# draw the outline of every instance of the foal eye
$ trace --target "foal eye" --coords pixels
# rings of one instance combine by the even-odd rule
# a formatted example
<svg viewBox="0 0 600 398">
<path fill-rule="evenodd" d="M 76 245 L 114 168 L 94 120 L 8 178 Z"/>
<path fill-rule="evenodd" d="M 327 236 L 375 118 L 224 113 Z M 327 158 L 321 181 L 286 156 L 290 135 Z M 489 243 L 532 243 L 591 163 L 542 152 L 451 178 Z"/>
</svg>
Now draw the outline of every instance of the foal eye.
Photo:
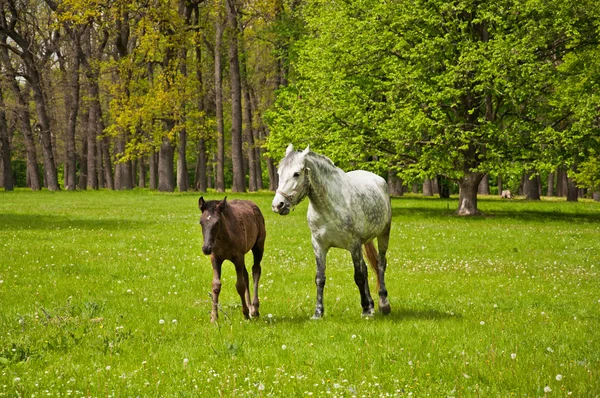
<svg viewBox="0 0 600 398">
<path fill-rule="evenodd" d="M 300 172 L 296 172 L 293 174 L 294 175 L 292 176 L 296 178 L 300 176 Z"/>
</svg>

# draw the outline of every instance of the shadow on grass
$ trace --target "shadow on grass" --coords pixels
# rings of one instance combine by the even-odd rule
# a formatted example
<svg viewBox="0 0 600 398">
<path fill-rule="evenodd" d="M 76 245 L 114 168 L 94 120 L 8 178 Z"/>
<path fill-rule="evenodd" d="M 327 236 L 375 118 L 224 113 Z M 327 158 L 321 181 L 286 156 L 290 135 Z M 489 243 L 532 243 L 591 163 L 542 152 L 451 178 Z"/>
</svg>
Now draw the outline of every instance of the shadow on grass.
<svg viewBox="0 0 600 398">
<path fill-rule="evenodd" d="M 409 198 L 394 198 L 392 212 L 394 217 L 408 217 L 428 219 L 436 218 L 443 219 L 454 218 L 458 220 L 473 221 L 484 221 L 488 219 L 496 219 L 517 220 L 537 222 L 566 221 L 586 221 L 591 223 L 600 222 L 600 211 L 592 211 L 597 209 L 578 211 L 577 204 L 557 202 L 549 202 L 515 201 L 509 202 L 499 199 L 483 199 L 478 207 L 483 215 L 468 217 L 457 216 L 455 212 L 458 205 L 457 199 L 438 199 L 414 197 Z"/>
<path fill-rule="evenodd" d="M 145 223 L 140 222 L 116 219 L 92 219 L 70 218 L 63 216 L 42 215 L 0 214 L 0 231 L 5 230 L 45 230 L 68 229 L 97 230 L 96 229 L 112 230 L 129 229 L 137 228 Z"/>
<path fill-rule="evenodd" d="M 433 320 L 437 321 L 452 320 L 457 320 L 462 318 L 462 314 L 443 312 L 433 309 L 398 308 L 392 310 L 392 312 L 384 317 L 385 319 L 389 319 L 395 322 L 400 322 L 408 320 Z"/>
</svg>

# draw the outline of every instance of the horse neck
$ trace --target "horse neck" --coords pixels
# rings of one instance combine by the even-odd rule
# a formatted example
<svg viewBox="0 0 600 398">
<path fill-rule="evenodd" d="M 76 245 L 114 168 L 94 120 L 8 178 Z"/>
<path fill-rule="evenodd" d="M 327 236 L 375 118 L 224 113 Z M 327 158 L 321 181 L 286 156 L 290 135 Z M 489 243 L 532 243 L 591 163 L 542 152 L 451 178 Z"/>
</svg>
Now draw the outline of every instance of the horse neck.
<svg viewBox="0 0 600 398">
<path fill-rule="evenodd" d="M 343 190 L 346 183 L 347 177 L 345 173 L 340 169 L 331 164 L 329 160 L 325 158 L 320 158 L 318 154 L 311 156 L 307 156 L 306 161 L 307 167 L 310 169 L 309 174 L 309 188 L 308 197 L 313 207 L 323 211 L 338 207 L 340 202 L 344 200 Z"/>
</svg>

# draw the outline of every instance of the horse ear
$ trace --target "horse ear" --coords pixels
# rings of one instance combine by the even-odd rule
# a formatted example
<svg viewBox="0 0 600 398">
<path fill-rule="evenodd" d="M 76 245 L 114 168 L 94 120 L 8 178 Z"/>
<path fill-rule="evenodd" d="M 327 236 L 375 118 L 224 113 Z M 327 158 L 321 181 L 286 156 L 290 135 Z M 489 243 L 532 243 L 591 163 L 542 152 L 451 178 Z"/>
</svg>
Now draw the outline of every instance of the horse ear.
<svg viewBox="0 0 600 398">
<path fill-rule="evenodd" d="M 224 199 L 217 204 L 217 209 L 221 211 L 227 206 L 227 195 Z"/>
<path fill-rule="evenodd" d="M 309 152 L 310 152 L 309 146 L 308 144 L 306 148 L 302 153 L 303 157 L 304 156 Z"/>
<path fill-rule="evenodd" d="M 199 209 L 203 212 L 205 209 L 205 203 L 206 203 L 202 196 L 199 199 L 199 204 L 198 202 Z"/>
<path fill-rule="evenodd" d="M 290 143 L 287 148 L 286 150 L 286 154 L 285 155 L 287 156 L 294 151 L 294 149 L 293 144 Z"/>
</svg>

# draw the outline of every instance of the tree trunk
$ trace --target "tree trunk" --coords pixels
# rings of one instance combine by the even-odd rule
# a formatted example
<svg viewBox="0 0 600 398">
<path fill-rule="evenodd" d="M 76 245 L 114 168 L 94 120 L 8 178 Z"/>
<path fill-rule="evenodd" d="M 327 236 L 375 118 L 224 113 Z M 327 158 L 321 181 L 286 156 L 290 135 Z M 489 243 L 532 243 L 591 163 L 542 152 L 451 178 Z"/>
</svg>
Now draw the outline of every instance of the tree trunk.
<svg viewBox="0 0 600 398">
<path fill-rule="evenodd" d="M 99 133 L 101 133 L 99 126 L 102 116 L 102 112 L 99 95 L 99 88 L 97 80 L 96 82 L 97 76 L 93 75 L 92 77 L 94 80 L 89 81 L 90 111 L 89 122 L 87 128 L 87 144 L 88 149 L 87 154 L 87 167 L 88 171 L 87 188 L 90 189 L 98 189 L 99 186 L 96 155 L 97 153 L 97 138 Z"/>
<path fill-rule="evenodd" d="M 87 135 L 87 127 L 84 131 L 83 136 L 81 140 L 81 152 L 77 158 L 79 165 L 79 178 L 77 182 L 77 188 L 81 189 L 85 189 L 87 186 L 87 142 L 88 144 Z M 83 120 L 87 120 L 89 125 L 90 113 L 89 108 L 84 108 L 80 118 Z"/>
<path fill-rule="evenodd" d="M 498 176 L 497 181 L 498 195 L 501 195 L 503 190 L 503 184 L 502 177 L 500 176 Z"/>
<path fill-rule="evenodd" d="M 389 172 L 388 170 L 388 181 L 387 179 L 388 184 L 389 192 L 391 196 L 403 196 L 403 181 L 402 179 L 398 177 L 396 173 L 390 170 Z"/>
<path fill-rule="evenodd" d="M 143 157 L 141 157 L 137 160 L 138 166 L 138 187 L 141 188 L 145 188 L 146 173 L 144 161 Z"/>
<path fill-rule="evenodd" d="M 423 183 L 423 196 L 428 197 L 433 196 L 433 190 L 432 183 L 431 179 L 427 178 L 426 178 Z"/>
<path fill-rule="evenodd" d="M 546 196 L 550 197 L 554 196 L 554 173 L 552 172 L 551 171 L 548 175 L 548 179 L 547 181 L 548 185 L 547 190 L 547 194 Z"/>
<path fill-rule="evenodd" d="M 478 186 L 478 194 L 485 195 L 489 195 L 490 193 L 489 183 L 489 179 L 487 174 L 485 174 L 482 179 Z"/>
<path fill-rule="evenodd" d="M 195 179 L 194 188 L 198 191 L 203 192 L 207 192 L 207 157 L 205 140 L 201 137 L 198 142 L 197 149 L 197 155 L 195 171 Z"/>
<path fill-rule="evenodd" d="M 52 144 L 51 125 L 46 102 L 42 87 L 41 75 L 35 66 L 28 66 L 29 79 L 33 94 L 34 102 L 36 106 L 36 111 L 38 119 L 35 130 L 39 135 L 41 139 L 42 148 L 44 163 L 44 174 L 46 183 L 49 190 L 54 191 L 60 190 L 58 182 L 58 177 Z"/>
<path fill-rule="evenodd" d="M 250 98 L 247 82 L 244 84 L 245 88 L 244 92 L 245 102 L 244 109 L 245 137 L 247 142 L 249 178 L 249 189 L 252 193 L 258 191 L 257 184 L 256 155 L 252 122 L 252 114 Z"/>
<path fill-rule="evenodd" d="M 14 188 L 13 175 L 11 159 L 11 150 L 8 126 L 5 109 L 6 109 L 4 101 L 4 94 L 0 85 L 0 147 L 1 151 L 0 155 L 2 163 L 2 185 L 6 191 L 12 191 Z"/>
<path fill-rule="evenodd" d="M 187 133 L 184 127 L 179 133 L 178 151 L 177 168 L 177 185 L 179 192 L 187 192 L 189 188 L 189 180 L 187 163 L 186 158 L 187 137 Z"/>
<path fill-rule="evenodd" d="M 567 176 L 567 201 L 570 202 L 578 202 L 579 190 L 574 180 Z M 576 164 L 573 164 L 572 169 L 576 171 Z M 568 175 L 567 174 L 565 170 L 565 175 Z"/>
<path fill-rule="evenodd" d="M 31 118 L 29 110 L 28 98 L 26 93 L 29 86 L 27 85 L 23 91 L 17 79 L 17 75 L 10 60 L 7 47 L 2 45 L 6 43 L 7 37 L 2 34 L 0 45 L 0 60 L 5 69 L 5 73 L 8 78 L 9 86 L 18 103 L 17 110 L 17 117 L 23 135 L 27 156 L 27 174 L 26 179 L 29 187 L 33 190 L 40 190 L 41 186 L 34 135 L 30 124 Z"/>
<path fill-rule="evenodd" d="M 114 177 L 113 172 L 112 165 L 113 163 L 110 154 L 110 146 L 109 141 L 107 137 L 103 137 L 101 142 L 102 150 L 102 156 L 104 163 L 104 173 L 106 188 L 113 190 L 115 189 Z M 100 129 L 103 130 L 103 124 L 100 118 Z"/>
<path fill-rule="evenodd" d="M 77 182 L 76 177 L 76 147 L 75 140 L 77 124 L 77 120 L 79 109 L 80 88 L 79 67 L 80 66 L 79 58 L 76 54 L 72 56 L 73 66 L 72 64 L 71 78 L 69 83 L 70 93 L 67 98 L 68 110 L 67 137 L 67 152 L 68 172 L 66 178 L 67 182 L 66 187 L 67 190 L 75 190 Z"/>
<path fill-rule="evenodd" d="M 245 192 L 245 175 L 243 162 L 242 139 L 242 119 L 241 96 L 241 82 L 238 49 L 238 14 L 237 5 L 235 0 L 226 0 L 227 17 L 229 28 L 229 63 L 230 79 L 231 101 L 231 123 L 232 145 L 231 149 L 232 155 L 232 165 L 233 177 L 232 192 Z"/>
<path fill-rule="evenodd" d="M 466 173 L 466 175 L 458 181 L 460 190 L 459 197 L 459 206 L 456 214 L 463 216 L 478 215 L 482 213 L 477 208 L 477 189 L 480 182 L 483 177 L 483 173 L 474 172 Z"/>
<path fill-rule="evenodd" d="M 566 170 L 564 166 L 559 166 L 557 169 L 557 184 L 556 195 L 559 197 L 566 197 L 568 193 L 568 186 L 567 175 Z"/>
<path fill-rule="evenodd" d="M 216 115 L 217 131 L 218 135 L 217 140 L 217 145 L 215 187 L 218 192 L 225 192 L 224 173 L 224 132 L 223 109 L 222 71 L 221 60 L 221 50 L 223 31 L 223 24 L 219 15 L 215 24 L 215 44 L 214 53 L 215 83 L 215 99 Z"/>
<path fill-rule="evenodd" d="M 163 192 L 173 192 L 175 188 L 174 159 L 174 148 L 167 136 L 163 136 L 161 145 L 159 150 L 158 171 L 158 191 Z"/>
<path fill-rule="evenodd" d="M 532 171 L 526 171 L 524 177 L 523 182 L 524 180 L 523 187 L 523 192 L 527 200 L 540 200 L 539 187 L 539 175 Z"/>
<path fill-rule="evenodd" d="M 156 153 L 154 149 L 151 149 L 149 156 L 149 188 L 153 190 L 156 190 L 158 186 L 158 165 Z"/>
</svg>

